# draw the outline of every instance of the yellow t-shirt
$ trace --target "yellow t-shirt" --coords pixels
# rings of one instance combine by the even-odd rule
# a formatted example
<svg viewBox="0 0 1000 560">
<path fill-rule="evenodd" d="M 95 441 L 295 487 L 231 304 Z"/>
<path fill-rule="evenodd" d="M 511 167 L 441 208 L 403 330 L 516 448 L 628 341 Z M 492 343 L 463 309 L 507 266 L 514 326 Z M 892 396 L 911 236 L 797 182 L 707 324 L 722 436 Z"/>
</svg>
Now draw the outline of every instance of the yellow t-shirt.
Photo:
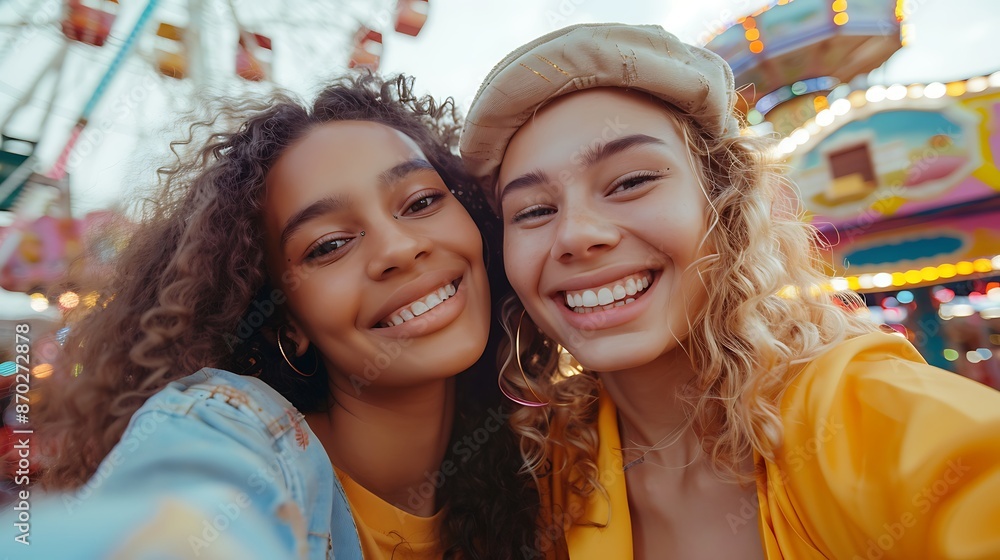
<svg viewBox="0 0 1000 560">
<path fill-rule="evenodd" d="M 420 517 L 406 512 L 386 502 L 360 485 L 339 469 L 334 469 L 345 491 L 359 535 L 363 556 L 367 560 L 439 560 L 444 556 L 440 544 L 440 524 L 443 518 L 443 510 L 430 517 Z"/>
<path fill-rule="evenodd" d="M 1000 392 L 965 378 L 928 365 L 908 342 L 898 336 L 875 333 L 847 340 L 802 368 L 780 401 L 785 442 L 774 462 L 757 459 L 766 467 L 757 482 L 758 524 L 767 560 L 824 558 L 881 560 L 927 558 L 1000 560 Z M 632 536 L 615 407 L 610 398 L 602 394 L 598 420 L 600 443 L 598 465 L 609 500 L 595 496 L 583 503 L 568 493 L 565 482 L 554 477 L 543 484 L 543 515 L 570 510 L 605 528 L 576 524 L 568 528 L 565 541 L 547 557 L 592 560 L 632 557 Z"/>
</svg>

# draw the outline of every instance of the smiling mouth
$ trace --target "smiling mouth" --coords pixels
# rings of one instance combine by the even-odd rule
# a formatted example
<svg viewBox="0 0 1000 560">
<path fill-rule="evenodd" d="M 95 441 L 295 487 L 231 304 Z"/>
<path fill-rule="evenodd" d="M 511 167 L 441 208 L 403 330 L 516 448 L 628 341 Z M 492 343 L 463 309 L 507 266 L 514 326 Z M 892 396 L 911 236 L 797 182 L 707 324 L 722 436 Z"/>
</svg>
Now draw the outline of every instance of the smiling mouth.
<svg viewBox="0 0 1000 560">
<path fill-rule="evenodd" d="M 564 291 L 560 293 L 566 307 L 576 313 L 592 313 L 596 311 L 604 311 L 628 305 L 640 299 L 654 279 L 654 271 L 647 270 L 642 272 L 636 273 L 607 284 L 584 290 Z"/>
<path fill-rule="evenodd" d="M 374 328 L 387 328 L 397 326 L 415 319 L 448 300 L 455 295 L 463 277 L 459 278 L 441 286 L 428 294 L 394 311 L 378 322 Z"/>
</svg>

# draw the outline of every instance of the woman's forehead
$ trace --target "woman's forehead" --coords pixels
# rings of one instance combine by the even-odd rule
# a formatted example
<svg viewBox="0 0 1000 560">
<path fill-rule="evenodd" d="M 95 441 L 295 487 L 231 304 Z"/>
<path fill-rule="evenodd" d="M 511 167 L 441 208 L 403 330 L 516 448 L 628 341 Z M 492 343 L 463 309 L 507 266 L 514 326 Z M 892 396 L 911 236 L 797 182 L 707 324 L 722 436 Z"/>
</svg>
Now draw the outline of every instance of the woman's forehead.
<svg viewBox="0 0 1000 560">
<path fill-rule="evenodd" d="M 603 146 L 637 136 L 655 137 L 670 149 L 683 149 L 683 134 L 679 126 L 680 120 L 669 107 L 645 93 L 617 88 L 595 88 L 566 95 L 543 107 L 515 133 L 509 144 L 500 168 L 498 187 L 503 185 L 514 176 L 534 171 L 537 166 L 579 167 L 589 153 L 597 151 Z"/>
</svg>

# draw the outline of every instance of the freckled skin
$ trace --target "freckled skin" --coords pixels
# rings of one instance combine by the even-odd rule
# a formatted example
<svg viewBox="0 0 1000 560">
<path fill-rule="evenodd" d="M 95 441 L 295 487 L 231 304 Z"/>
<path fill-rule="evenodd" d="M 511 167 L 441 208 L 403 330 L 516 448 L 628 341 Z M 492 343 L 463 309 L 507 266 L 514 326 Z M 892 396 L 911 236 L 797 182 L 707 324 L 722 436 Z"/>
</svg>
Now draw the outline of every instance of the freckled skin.
<svg viewBox="0 0 1000 560">
<path fill-rule="evenodd" d="M 754 487 L 723 482 L 715 475 L 694 431 L 673 431 L 685 421 L 676 393 L 695 373 L 679 342 L 689 335 L 688 317 L 705 301 L 705 289 L 694 267 L 697 260 L 710 252 L 704 245 L 710 207 L 680 132 L 665 113 L 666 109 L 643 95 L 605 87 L 569 94 L 542 108 L 515 134 L 506 151 L 499 175 L 499 188 L 526 174 L 540 172 L 550 179 L 541 185 L 515 189 L 503 198 L 504 256 L 508 278 L 533 321 L 588 369 L 596 371 L 617 408 L 626 461 L 634 460 L 665 436 L 678 433 L 671 444 L 646 454 L 643 462 L 625 472 L 635 559 L 756 559 L 764 557 L 757 525 L 758 503 Z M 628 273 L 651 268 L 657 277 L 635 309 L 639 313 L 623 324 L 602 323 L 601 314 L 577 316 L 567 314 L 560 286 L 580 278 Z M 620 135 L 641 135 L 653 139 L 588 166 L 585 155 L 593 145 L 612 142 Z"/>
<path fill-rule="evenodd" d="M 683 274 L 700 254 L 699 246 L 705 234 L 707 202 L 678 131 L 659 106 L 636 95 L 601 88 L 566 96 L 543 108 L 517 132 L 508 146 L 499 176 L 499 186 L 539 168 L 554 180 L 552 184 L 513 192 L 503 199 L 504 255 L 509 280 L 532 318 L 543 330 L 561 342 L 585 367 L 597 371 L 611 371 L 648 363 L 677 348 L 677 340 L 686 337 L 688 309 L 695 309 L 705 293 L 696 273 Z M 643 297 L 656 298 L 647 313 L 626 325 L 604 330 L 595 315 L 595 330 L 589 333 L 568 325 L 559 314 L 562 303 L 550 297 L 553 288 L 569 278 L 625 263 L 659 271 L 659 285 Z M 614 134 L 643 134 L 662 140 L 663 144 L 636 148 L 590 167 L 580 165 L 582 152 L 594 142 L 612 139 Z M 552 212 L 542 219 L 511 223 L 515 213 L 539 204 Z M 611 194 L 619 180 L 632 178 L 637 173 L 657 174 L 629 190 Z"/>
</svg>

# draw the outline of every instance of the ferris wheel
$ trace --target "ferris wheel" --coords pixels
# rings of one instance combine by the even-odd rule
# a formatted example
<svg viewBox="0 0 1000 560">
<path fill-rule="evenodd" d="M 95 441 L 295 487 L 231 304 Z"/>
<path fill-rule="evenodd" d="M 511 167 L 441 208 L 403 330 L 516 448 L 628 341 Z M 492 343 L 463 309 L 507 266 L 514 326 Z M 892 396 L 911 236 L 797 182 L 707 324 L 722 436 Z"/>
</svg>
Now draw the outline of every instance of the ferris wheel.
<svg viewBox="0 0 1000 560">
<path fill-rule="evenodd" d="M 86 220 L 72 216 L 69 175 L 101 176 L 92 163 L 101 158 L 122 158 L 149 139 L 164 144 L 156 131 L 209 96 L 237 96 L 285 89 L 305 96 L 326 78 L 353 68 L 377 71 L 382 53 L 382 33 L 419 34 L 429 13 L 427 0 L 0 0 L 0 286 L 10 291 L 35 292 L 55 303 L 64 287 L 50 286 L 65 274 L 66 263 L 77 255 Z"/>
</svg>

